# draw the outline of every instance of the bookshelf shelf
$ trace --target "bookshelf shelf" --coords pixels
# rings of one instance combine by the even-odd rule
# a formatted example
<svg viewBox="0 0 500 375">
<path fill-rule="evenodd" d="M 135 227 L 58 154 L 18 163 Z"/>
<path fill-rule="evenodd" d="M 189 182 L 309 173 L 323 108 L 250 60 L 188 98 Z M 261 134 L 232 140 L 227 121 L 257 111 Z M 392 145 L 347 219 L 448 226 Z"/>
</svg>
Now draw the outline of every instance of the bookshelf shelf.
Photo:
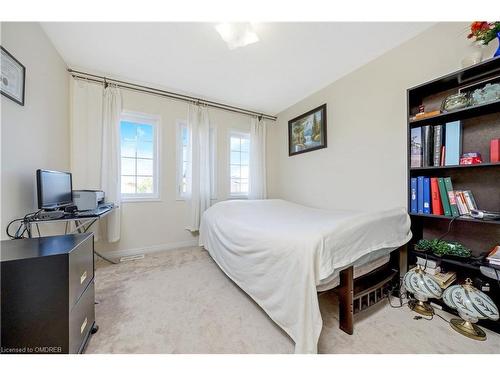
<svg viewBox="0 0 500 375">
<path fill-rule="evenodd" d="M 458 242 L 471 249 L 473 258 L 469 259 L 442 260 L 442 266 L 457 273 L 457 281 L 462 282 L 467 278 L 489 282 L 491 289 L 487 294 L 500 306 L 500 283 L 481 272 L 481 266 L 488 266 L 483 256 L 496 245 L 500 245 L 500 221 L 489 221 L 465 217 L 452 217 L 441 215 L 411 213 L 411 179 L 423 176 L 441 181 L 450 178 L 453 186 L 448 190 L 471 191 L 479 209 L 491 211 L 500 211 L 500 162 L 490 163 L 490 140 L 500 138 L 500 100 L 436 115 L 432 117 L 411 121 L 410 117 L 417 113 L 422 104 L 428 113 L 440 108 L 443 100 L 450 95 L 458 93 L 462 89 L 468 90 L 483 86 L 489 81 L 499 82 L 500 78 L 500 58 L 494 58 L 468 68 L 457 71 L 411 88 L 407 90 L 407 170 L 408 212 L 411 222 L 412 239 L 408 245 L 409 252 L 408 265 L 415 264 L 417 254 L 414 250 L 415 244 L 421 239 L 439 238 L 445 234 L 444 240 Z M 444 125 L 443 129 L 452 121 L 462 121 L 458 139 L 463 152 L 480 152 L 485 162 L 480 164 L 424 167 L 411 167 L 412 130 L 426 125 Z M 500 333 L 500 322 L 480 322 L 481 325 Z"/>
<path fill-rule="evenodd" d="M 496 220 L 485 220 L 477 219 L 470 217 L 456 217 L 455 220 L 462 221 L 491 225 L 500 225 L 500 221 Z M 414 213 L 410 213 L 411 218 L 412 217 L 429 218 L 445 220 L 451 220 L 455 218 L 453 217 L 441 215 L 426 214 Z"/>
<path fill-rule="evenodd" d="M 425 125 L 440 125 L 445 123 L 454 121 L 459 120 L 464 120 L 469 118 L 481 116 L 491 114 L 500 111 L 500 100 L 482 104 L 468 107 L 457 110 L 450 112 L 442 113 L 438 115 L 422 119 L 414 120 L 409 121 L 411 128 L 418 127 Z"/>
<path fill-rule="evenodd" d="M 427 171 L 438 170 L 454 169 L 475 168 L 483 168 L 496 167 L 500 167 L 500 163 L 479 163 L 481 164 L 463 165 L 442 166 L 422 167 L 416 167 L 410 168 L 410 171 L 415 172 Z"/>
</svg>

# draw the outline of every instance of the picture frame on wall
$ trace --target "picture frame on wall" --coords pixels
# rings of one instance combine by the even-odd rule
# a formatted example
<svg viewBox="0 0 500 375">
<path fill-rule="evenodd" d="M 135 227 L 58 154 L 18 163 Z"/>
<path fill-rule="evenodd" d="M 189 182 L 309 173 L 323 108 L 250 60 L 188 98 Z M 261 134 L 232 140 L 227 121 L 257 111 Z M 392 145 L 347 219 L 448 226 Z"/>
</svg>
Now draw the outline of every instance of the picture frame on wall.
<svg viewBox="0 0 500 375">
<path fill-rule="evenodd" d="M 24 106 L 25 98 L 25 84 L 26 68 L 12 55 L 4 48 L 0 45 L 1 56 L 0 90 L 1 94 L 19 104 Z"/>
<path fill-rule="evenodd" d="M 305 113 L 289 121 L 288 122 L 288 140 L 289 156 L 292 156 L 316 150 L 322 149 L 327 147 L 327 124 L 326 103 Z"/>
</svg>

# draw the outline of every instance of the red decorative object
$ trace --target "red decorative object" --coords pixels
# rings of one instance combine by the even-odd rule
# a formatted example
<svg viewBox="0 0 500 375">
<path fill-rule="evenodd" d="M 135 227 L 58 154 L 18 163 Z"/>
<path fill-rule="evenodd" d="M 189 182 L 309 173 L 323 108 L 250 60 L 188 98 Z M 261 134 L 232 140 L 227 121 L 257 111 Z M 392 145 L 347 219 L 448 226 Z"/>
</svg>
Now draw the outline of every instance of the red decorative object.
<svg viewBox="0 0 500 375">
<path fill-rule="evenodd" d="M 495 163 L 500 162 L 500 139 L 496 138 L 498 139 L 492 139 L 490 143 L 490 161 L 491 163 Z"/>
<path fill-rule="evenodd" d="M 481 157 L 461 157 L 460 160 L 460 165 L 467 165 L 478 164 L 482 163 Z"/>
</svg>

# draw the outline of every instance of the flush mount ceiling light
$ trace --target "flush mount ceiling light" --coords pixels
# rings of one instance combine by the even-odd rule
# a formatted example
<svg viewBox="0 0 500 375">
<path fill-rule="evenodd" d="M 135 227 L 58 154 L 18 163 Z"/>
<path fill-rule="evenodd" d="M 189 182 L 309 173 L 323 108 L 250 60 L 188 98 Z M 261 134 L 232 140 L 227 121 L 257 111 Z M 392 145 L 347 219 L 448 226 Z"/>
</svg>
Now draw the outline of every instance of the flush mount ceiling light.
<svg viewBox="0 0 500 375">
<path fill-rule="evenodd" d="M 250 23 L 221 23 L 215 26 L 217 31 L 220 35 L 222 39 L 226 42 L 228 48 L 232 50 L 236 48 L 241 47 L 258 42 L 259 40 L 258 36 Z"/>
</svg>

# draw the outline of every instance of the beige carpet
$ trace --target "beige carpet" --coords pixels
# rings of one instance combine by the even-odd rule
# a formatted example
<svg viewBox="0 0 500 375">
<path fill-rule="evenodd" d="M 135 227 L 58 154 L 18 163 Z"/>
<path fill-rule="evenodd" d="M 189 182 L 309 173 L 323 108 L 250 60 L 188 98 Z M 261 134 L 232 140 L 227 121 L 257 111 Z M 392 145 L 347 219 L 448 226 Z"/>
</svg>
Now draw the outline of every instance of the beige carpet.
<svg viewBox="0 0 500 375">
<path fill-rule="evenodd" d="M 86 353 L 293 353 L 293 342 L 249 297 L 230 281 L 212 260 L 206 251 L 196 247 L 163 252 L 148 256 L 144 259 L 112 265 L 99 261 L 96 273 L 96 319 L 100 329 L 91 339 L 87 348 Z M 499 353 L 500 335 L 487 331 L 488 339 L 484 342 L 473 341 L 454 332 L 446 322 L 436 317 L 432 321 L 414 320 L 414 314 L 406 307 L 394 310 L 385 301 L 356 316 L 354 335 L 350 336 L 339 330 L 335 296 L 329 293 L 321 296 L 320 303 L 324 325 L 319 344 L 319 353 Z M 440 312 L 443 316 L 450 318 L 447 314 Z"/>
</svg>

